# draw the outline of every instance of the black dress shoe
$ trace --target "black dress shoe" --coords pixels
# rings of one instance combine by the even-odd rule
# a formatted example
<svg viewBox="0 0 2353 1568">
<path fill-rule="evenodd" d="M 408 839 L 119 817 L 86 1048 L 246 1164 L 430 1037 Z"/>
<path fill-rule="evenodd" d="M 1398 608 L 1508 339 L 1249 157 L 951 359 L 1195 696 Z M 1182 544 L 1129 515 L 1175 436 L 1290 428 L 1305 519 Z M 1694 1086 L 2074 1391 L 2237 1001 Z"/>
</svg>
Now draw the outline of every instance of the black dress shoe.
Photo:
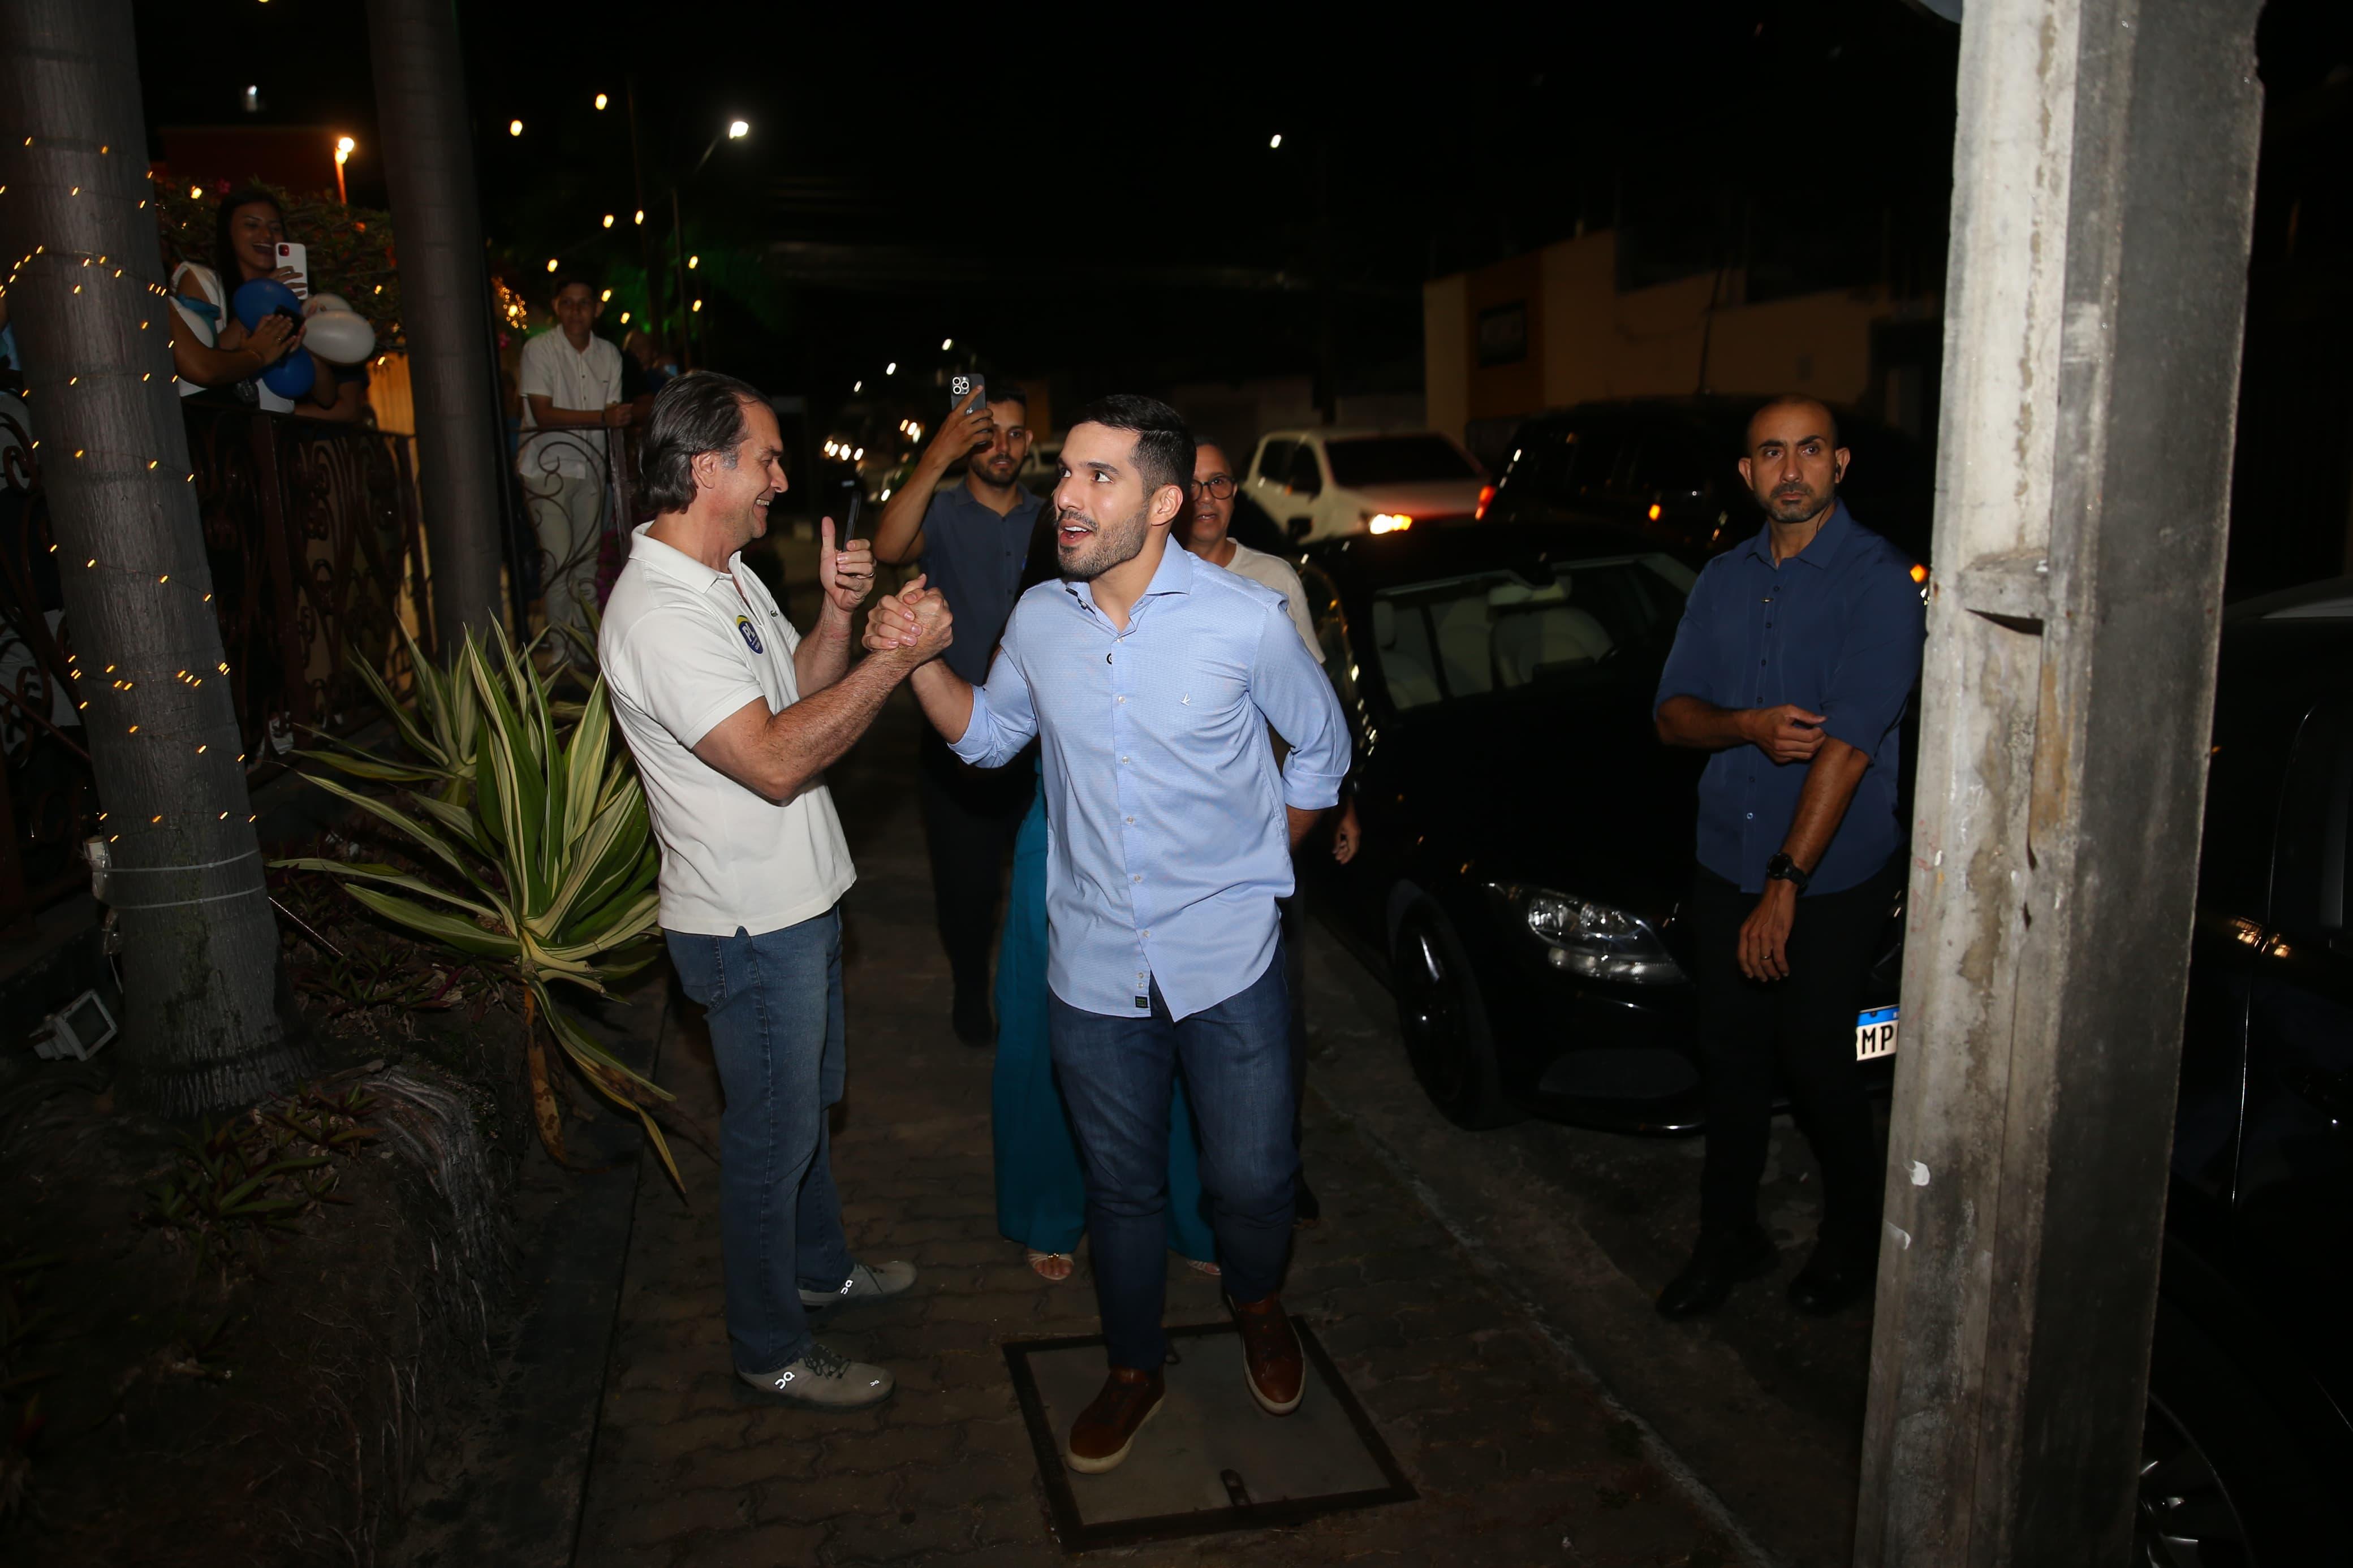
<svg viewBox="0 0 2353 1568">
<path fill-rule="evenodd" d="M 1853 1301 L 1869 1296 L 1875 1287 L 1876 1258 L 1872 1249 L 1841 1247 L 1818 1241 L 1813 1253 L 1788 1287 L 1788 1298 L 1793 1308 L 1814 1315 L 1830 1315 Z"/>
<path fill-rule="evenodd" d="M 1320 1203 L 1306 1183 L 1303 1173 L 1294 1183 L 1294 1225 L 1300 1226 L 1314 1226 L 1319 1224 L 1321 1216 Z"/>
<path fill-rule="evenodd" d="M 1669 1320 L 1680 1320 L 1709 1311 L 1721 1305 L 1737 1283 L 1767 1273 L 1778 1261 L 1778 1250 L 1762 1228 L 1741 1234 L 1703 1236 L 1684 1268 L 1662 1291 L 1656 1301 L 1657 1310 Z"/>
<path fill-rule="evenodd" d="M 995 1026 L 988 1004 L 984 996 L 960 992 L 955 998 L 952 1011 L 952 1026 L 956 1036 L 965 1045 L 975 1047 L 987 1047 L 994 1043 Z"/>
</svg>

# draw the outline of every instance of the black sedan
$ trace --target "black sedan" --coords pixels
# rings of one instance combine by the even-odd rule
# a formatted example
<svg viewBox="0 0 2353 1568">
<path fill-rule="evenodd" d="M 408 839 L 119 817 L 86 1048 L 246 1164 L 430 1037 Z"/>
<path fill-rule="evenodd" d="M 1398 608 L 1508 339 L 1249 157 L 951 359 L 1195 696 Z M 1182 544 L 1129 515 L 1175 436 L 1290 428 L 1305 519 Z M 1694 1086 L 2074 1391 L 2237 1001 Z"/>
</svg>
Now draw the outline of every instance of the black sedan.
<svg viewBox="0 0 2353 1568">
<path fill-rule="evenodd" d="M 2342 1485 L 2353 1470 L 2353 1347 L 2345 1328 L 2353 1289 L 2353 579 L 2234 606 L 2223 631 L 2168 1200 L 2141 1517 L 2142 1561 L 2158 1564 L 2345 1563 L 2352 1535 Z"/>
<path fill-rule="evenodd" d="M 1668 751 L 1653 736 L 1651 702 L 1694 573 L 1653 541 L 1607 526 L 1486 523 L 1324 542 L 1306 551 L 1302 566 L 1327 668 L 1354 725 L 1364 851 L 1312 889 L 1340 937 L 1391 984 L 1417 1079 L 1441 1110 L 1461 1126 L 1493 1126 L 1526 1112 L 1615 1131 L 1672 1132 L 1696 1129 L 1700 1112 L 1687 935 L 1678 912 L 1691 888 L 1698 754 Z M 1895 1045 L 1900 900 L 1857 1026 L 1857 1048 L 1883 1087 Z"/>
<path fill-rule="evenodd" d="M 1690 877 L 1695 758 L 1656 742 L 1649 707 L 1691 574 L 1654 541 L 1607 528 L 1504 523 L 1321 544 L 1302 561 L 1327 668 L 1356 731 L 1364 850 L 1314 888 L 1328 924 L 1392 987 L 1414 1072 L 1440 1110 L 1462 1126 L 1493 1126 L 1526 1110 L 1602 1129 L 1672 1132 L 1699 1126 L 1687 947 L 1676 910 Z M 2353 1285 L 2353 579 L 2235 607 L 2223 634 L 2134 1562 L 2158 1568 L 2346 1561 L 2342 1478 L 2353 1474 L 2353 1347 L 2343 1330 Z M 1897 903 L 1857 1026 L 1860 1056 L 1892 1051 L 1902 935 Z"/>
</svg>

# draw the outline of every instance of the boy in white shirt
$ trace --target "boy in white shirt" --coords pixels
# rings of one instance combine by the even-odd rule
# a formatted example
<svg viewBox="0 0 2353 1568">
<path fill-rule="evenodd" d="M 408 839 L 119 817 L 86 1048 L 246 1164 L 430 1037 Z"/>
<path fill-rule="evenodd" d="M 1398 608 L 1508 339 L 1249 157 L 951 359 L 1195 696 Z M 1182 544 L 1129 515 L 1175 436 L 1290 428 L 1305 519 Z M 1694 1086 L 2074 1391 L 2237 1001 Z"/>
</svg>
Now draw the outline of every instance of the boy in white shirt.
<svg viewBox="0 0 2353 1568">
<path fill-rule="evenodd" d="M 517 379 L 522 435 L 516 461 L 543 557 L 541 575 L 547 627 L 586 626 L 584 595 L 593 595 L 615 442 L 606 432 L 628 426 L 634 414 L 622 391 L 622 357 L 618 348 L 592 331 L 604 308 L 595 280 L 580 275 L 560 276 L 552 303 L 560 326 L 527 340 L 521 353 Z M 565 660 L 568 641 L 561 637 L 550 638 L 552 658 Z"/>
</svg>

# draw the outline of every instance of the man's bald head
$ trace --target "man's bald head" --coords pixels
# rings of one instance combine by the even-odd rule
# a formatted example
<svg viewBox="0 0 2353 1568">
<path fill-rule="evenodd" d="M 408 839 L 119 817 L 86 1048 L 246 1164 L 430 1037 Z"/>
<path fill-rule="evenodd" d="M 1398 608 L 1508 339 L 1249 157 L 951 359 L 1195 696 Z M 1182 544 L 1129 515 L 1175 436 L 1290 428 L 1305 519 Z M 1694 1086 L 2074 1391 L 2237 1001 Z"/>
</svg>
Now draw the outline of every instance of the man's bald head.
<svg viewBox="0 0 2353 1568">
<path fill-rule="evenodd" d="M 1773 416 L 1772 423 L 1778 424 L 1782 416 L 1810 416 L 1813 431 L 1825 437 L 1833 450 L 1841 445 L 1837 421 L 1834 412 L 1819 399 L 1798 394 L 1783 394 L 1769 400 L 1753 415 L 1747 427 L 1746 447 L 1753 454 L 1756 448 L 1760 423 Z"/>
<path fill-rule="evenodd" d="M 1823 402 L 1800 395 L 1784 395 L 1767 403 L 1751 417 L 1746 435 L 1746 450 L 1739 464 L 1741 474 L 1770 521 L 1782 525 L 1812 522 L 1831 507 L 1848 465 L 1849 452 L 1840 445 L 1836 418 Z"/>
</svg>

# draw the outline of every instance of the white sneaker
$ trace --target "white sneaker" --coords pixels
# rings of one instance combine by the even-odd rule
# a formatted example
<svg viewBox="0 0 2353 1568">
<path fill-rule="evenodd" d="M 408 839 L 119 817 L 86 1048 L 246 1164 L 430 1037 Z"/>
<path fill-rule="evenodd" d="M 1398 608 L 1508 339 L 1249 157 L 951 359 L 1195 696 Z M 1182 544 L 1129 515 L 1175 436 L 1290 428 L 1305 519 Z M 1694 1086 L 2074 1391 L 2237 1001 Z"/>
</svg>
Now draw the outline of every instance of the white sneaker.
<svg viewBox="0 0 2353 1568">
<path fill-rule="evenodd" d="M 850 1361 L 813 1341 L 801 1359 L 768 1373 L 738 1373 L 746 1384 L 783 1401 L 821 1409 L 849 1410 L 870 1406 L 889 1398 L 895 1387 L 894 1374 L 882 1367 Z"/>
<path fill-rule="evenodd" d="M 855 1264 L 849 1274 L 835 1290 L 824 1291 L 800 1288 L 799 1294 L 803 1308 L 813 1310 L 852 1302 L 878 1300 L 904 1292 L 914 1283 L 918 1274 L 913 1263 L 894 1260 L 876 1268 L 863 1263 Z"/>
</svg>

